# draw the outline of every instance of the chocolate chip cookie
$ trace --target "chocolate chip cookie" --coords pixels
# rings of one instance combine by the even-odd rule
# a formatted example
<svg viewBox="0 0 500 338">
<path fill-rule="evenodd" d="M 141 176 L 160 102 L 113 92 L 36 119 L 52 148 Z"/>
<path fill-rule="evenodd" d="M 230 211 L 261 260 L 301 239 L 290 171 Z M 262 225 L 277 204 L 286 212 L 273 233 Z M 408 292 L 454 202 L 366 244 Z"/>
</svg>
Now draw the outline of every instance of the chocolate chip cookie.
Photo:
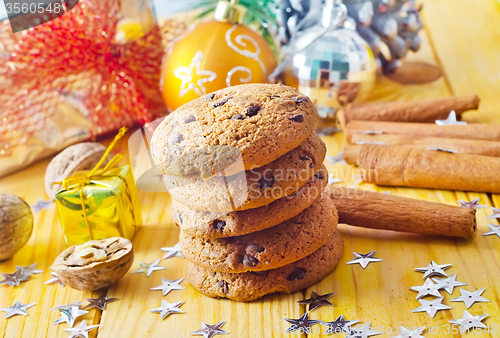
<svg viewBox="0 0 500 338">
<path fill-rule="evenodd" d="M 335 230 L 338 222 L 338 216 L 336 208 L 327 194 L 323 193 L 311 206 L 296 216 L 271 228 L 243 236 L 214 239 L 207 239 L 191 236 L 180 232 L 180 244 L 184 257 L 190 261 L 209 270 L 232 273 L 240 273 L 250 271 L 258 271 L 274 269 L 301 259 L 310 254 L 326 243 Z"/>
<path fill-rule="evenodd" d="M 231 299 L 235 301 L 252 301 L 265 295 L 277 292 L 292 293 L 311 286 L 325 277 L 337 266 L 343 254 L 343 238 L 337 229 L 327 242 L 327 243 L 308 256 L 300 260 L 276 269 L 258 272 L 232 273 L 213 272 L 189 262 L 187 266 L 187 279 L 191 285 L 206 296 Z"/>
</svg>

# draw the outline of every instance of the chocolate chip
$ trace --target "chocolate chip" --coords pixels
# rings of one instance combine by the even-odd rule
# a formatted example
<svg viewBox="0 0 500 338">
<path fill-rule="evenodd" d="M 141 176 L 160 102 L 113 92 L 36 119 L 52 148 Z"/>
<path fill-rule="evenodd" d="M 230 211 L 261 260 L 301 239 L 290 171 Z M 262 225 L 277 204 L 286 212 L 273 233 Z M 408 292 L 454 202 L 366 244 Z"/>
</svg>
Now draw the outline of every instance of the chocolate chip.
<svg viewBox="0 0 500 338">
<path fill-rule="evenodd" d="M 177 215 L 178 218 L 181 224 L 183 223 L 183 221 L 182 217 L 183 213 L 182 212 L 178 212 Z"/>
<path fill-rule="evenodd" d="M 215 97 L 215 93 L 212 93 L 207 95 L 206 94 L 205 99 L 209 100 L 213 100 Z"/>
<path fill-rule="evenodd" d="M 246 115 L 247 117 L 251 117 L 257 115 L 260 110 L 260 106 L 256 105 L 252 105 L 248 107 L 246 111 Z"/>
<path fill-rule="evenodd" d="M 306 162 L 306 161 L 310 161 L 312 160 L 309 156 L 305 155 L 300 155 L 299 158 L 300 160 Z"/>
<path fill-rule="evenodd" d="M 324 177 L 321 172 L 317 172 L 315 175 L 316 178 L 320 180 L 322 180 Z"/>
<path fill-rule="evenodd" d="M 226 224 L 226 222 L 221 220 L 214 220 L 212 224 L 214 228 L 220 231 L 224 231 L 223 230 Z"/>
<path fill-rule="evenodd" d="M 190 115 L 191 116 L 188 116 L 183 119 L 182 118 L 182 122 L 186 124 L 196 121 L 196 118 L 194 116 Z"/>
<path fill-rule="evenodd" d="M 242 263 L 246 266 L 252 267 L 258 264 L 256 263 L 259 263 L 259 260 L 253 256 L 248 254 L 245 254 L 243 258 L 243 259 Z"/>
<path fill-rule="evenodd" d="M 289 119 L 295 122 L 303 122 L 304 120 L 304 116 L 301 114 L 296 114 L 292 115 Z"/>
<path fill-rule="evenodd" d="M 273 185 L 275 181 L 274 177 L 266 177 L 266 175 L 263 175 L 259 182 L 259 185 L 261 189 L 265 189 L 269 188 Z"/>
<path fill-rule="evenodd" d="M 302 103 L 307 101 L 307 98 L 305 97 L 295 97 L 291 98 L 292 101 L 297 104 Z"/>
<path fill-rule="evenodd" d="M 300 267 L 295 269 L 287 276 L 287 280 L 292 281 L 301 280 L 305 277 L 306 269 Z"/>
<path fill-rule="evenodd" d="M 237 114 L 235 115 L 234 115 L 229 119 L 234 120 L 243 120 L 244 118 L 242 114 Z"/>
<path fill-rule="evenodd" d="M 309 165 L 310 168 L 314 168 L 315 164 L 313 160 Z"/>
<path fill-rule="evenodd" d="M 174 134 L 170 139 L 169 143 L 170 145 L 174 145 L 179 143 L 183 140 L 183 136 L 180 134 Z"/>
<path fill-rule="evenodd" d="M 231 97 L 227 97 L 218 102 L 212 105 L 214 106 L 211 107 L 216 108 L 222 106 L 229 101 L 230 98 L 231 100 Z"/>
<path fill-rule="evenodd" d="M 247 246 L 246 252 L 253 254 L 261 253 L 265 251 L 265 248 L 262 246 L 258 244 L 251 244 Z"/>
<path fill-rule="evenodd" d="M 221 280 L 217 282 L 217 285 L 221 288 L 223 293 L 226 294 L 228 294 L 229 290 L 229 285 L 226 281 L 222 280 Z"/>
</svg>

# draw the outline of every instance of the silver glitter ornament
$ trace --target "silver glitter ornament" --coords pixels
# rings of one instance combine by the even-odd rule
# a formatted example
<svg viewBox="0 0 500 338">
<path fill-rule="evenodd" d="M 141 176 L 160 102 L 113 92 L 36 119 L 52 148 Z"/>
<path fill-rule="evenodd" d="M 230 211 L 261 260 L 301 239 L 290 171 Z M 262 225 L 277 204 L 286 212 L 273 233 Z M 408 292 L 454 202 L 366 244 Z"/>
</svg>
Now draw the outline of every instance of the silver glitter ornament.
<svg viewBox="0 0 500 338">
<path fill-rule="evenodd" d="M 55 272 L 51 272 L 52 278 L 45 282 L 44 284 L 47 285 L 53 284 L 57 283 L 58 284 L 62 287 L 66 286 L 65 285 L 65 283 L 60 280 L 59 276 Z"/>
<path fill-rule="evenodd" d="M 418 299 L 429 295 L 437 297 L 439 297 L 442 295 L 438 292 L 441 286 L 438 284 L 433 283 L 433 281 L 429 278 L 427 278 L 422 286 L 420 286 L 410 287 L 410 291 L 411 290 L 419 292 L 415 299 Z"/>
<path fill-rule="evenodd" d="M 333 155 L 327 155 L 325 159 L 328 161 L 327 164 L 327 165 L 331 165 L 337 163 L 347 164 L 345 163 L 347 162 L 343 159 L 344 151 L 342 151 L 336 155 L 332 156 Z"/>
<path fill-rule="evenodd" d="M 472 208 L 475 210 L 482 208 L 486 208 L 488 207 L 487 205 L 483 205 L 479 203 L 480 199 L 478 198 L 475 199 L 471 201 L 467 201 L 457 200 L 457 202 L 461 207 L 465 207 Z"/>
<path fill-rule="evenodd" d="M 427 312 L 430 317 L 432 318 L 435 316 L 436 312 L 440 310 L 451 309 L 452 307 L 442 304 L 443 297 L 439 297 L 439 298 L 429 301 L 421 299 L 417 300 L 420 302 L 421 306 L 416 309 L 412 310 L 412 312 Z"/>
<path fill-rule="evenodd" d="M 488 216 L 487 215 L 487 219 L 500 219 L 500 208 L 491 207 L 491 208 L 493 212 L 493 214 Z"/>
<path fill-rule="evenodd" d="M 101 325 L 95 325 L 87 326 L 87 322 L 88 321 L 84 320 L 75 328 L 68 328 L 63 330 L 71 334 L 68 338 L 89 338 L 88 333 L 92 330 L 100 326 Z"/>
<path fill-rule="evenodd" d="M 427 267 L 423 268 L 415 268 L 416 271 L 424 273 L 423 279 L 427 279 L 425 278 L 436 276 L 447 277 L 447 274 L 443 271 L 448 268 L 453 264 L 449 264 L 439 265 L 433 261 L 431 261 L 429 265 Z"/>
<path fill-rule="evenodd" d="M 176 279 L 178 280 L 171 281 L 165 278 L 162 278 L 162 284 L 156 287 L 149 289 L 153 291 L 157 290 L 161 290 L 164 296 L 166 295 L 173 290 L 181 290 L 185 289 L 185 287 L 180 285 L 184 278 Z"/>
<path fill-rule="evenodd" d="M 65 309 L 70 309 L 72 307 L 78 307 L 84 304 L 85 303 L 79 302 L 75 302 L 73 303 L 62 305 L 60 305 L 56 307 L 50 309 L 49 311 Z"/>
<path fill-rule="evenodd" d="M 309 299 L 301 300 L 296 303 L 302 304 L 306 304 L 310 305 L 308 310 L 309 312 L 320 306 L 330 306 L 334 305 L 327 300 L 327 299 L 331 297 L 334 293 L 330 293 L 323 295 L 318 295 L 316 292 L 312 291 Z"/>
<path fill-rule="evenodd" d="M 379 258 L 374 257 L 377 251 L 376 250 L 366 254 L 362 254 L 355 252 L 353 252 L 353 254 L 356 258 L 355 259 L 348 262 L 345 264 L 360 264 L 363 269 L 365 269 L 368 264 L 372 262 L 379 262 L 384 260 Z"/>
<path fill-rule="evenodd" d="M 411 330 L 407 328 L 400 326 L 398 330 L 399 335 L 398 335 L 391 338 L 425 338 L 425 337 L 421 335 L 425 329 L 425 327 L 421 327 Z"/>
<path fill-rule="evenodd" d="M 180 244 L 181 243 L 178 243 L 173 246 L 175 247 L 165 247 L 161 248 L 161 250 L 167 253 L 162 259 L 165 259 L 163 260 L 173 257 L 178 257 L 183 259 L 184 257 L 181 251 Z"/>
<path fill-rule="evenodd" d="M 26 280 L 30 277 L 27 277 L 24 273 L 23 269 L 16 269 L 16 271 L 12 273 L 1 273 L 4 278 L 1 282 L 0 280 L 0 285 L 4 285 L 6 284 L 10 286 L 10 287 L 19 286 L 21 282 Z"/>
<path fill-rule="evenodd" d="M 451 111 L 446 120 L 437 120 L 436 119 L 435 124 L 442 126 L 447 125 L 465 125 L 468 123 L 464 121 L 457 121 L 456 115 L 455 111 Z"/>
<path fill-rule="evenodd" d="M 71 327 L 73 327 L 76 319 L 77 318 L 84 315 L 88 313 L 88 311 L 82 310 L 77 306 L 72 306 L 74 307 L 59 309 L 60 313 L 60 317 L 52 324 L 56 325 L 65 322 Z"/>
<path fill-rule="evenodd" d="M 308 313 L 306 312 L 298 319 L 286 319 L 284 320 L 291 324 L 291 326 L 286 330 L 287 334 L 289 332 L 298 331 L 301 333 L 311 334 L 311 326 L 322 323 L 322 320 L 315 320 L 309 319 Z"/>
<path fill-rule="evenodd" d="M 92 308 L 97 308 L 103 311 L 105 310 L 107 304 L 118 300 L 118 298 L 107 298 L 107 296 L 103 295 L 101 297 L 95 298 L 86 299 L 89 303 L 88 305 L 83 308 L 83 309 Z"/>
<path fill-rule="evenodd" d="M 454 302 L 458 302 L 459 301 L 464 302 L 466 308 L 470 308 L 474 303 L 479 302 L 490 302 L 489 300 L 481 296 L 481 295 L 485 290 L 485 288 L 471 292 L 460 288 L 459 291 L 460 289 L 461 296 L 455 298 L 450 300 L 450 301 Z"/>
<path fill-rule="evenodd" d="M 229 333 L 225 331 L 220 328 L 225 324 L 225 321 L 223 321 L 213 325 L 207 324 L 203 322 L 201 323 L 202 329 L 194 332 L 190 333 L 190 335 L 201 335 L 205 338 L 211 338 L 216 335 L 220 335 L 227 334 Z"/>
<path fill-rule="evenodd" d="M 36 303 L 32 303 L 24 305 L 18 301 L 16 301 L 13 306 L 6 308 L 0 308 L 0 311 L 4 312 L 8 312 L 7 313 L 4 317 L 6 319 L 16 315 L 19 315 L 28 316 L 27 309 L 35 305 L 36 305 Z"/>
<path fill-rule="evenodd" d="M 327 329 L 325 333 L 327 335 L 331 334 L 344 333 L 350 333 L 351 331 L 350 325 L 351 326 L 357 323 L 359 323 L 359 320 L 354 320 L 350 321 L 345 319 L 343 315 L 340 315 L 335 321 L 329 322 L 323 322 L 322 325 L 326 327 L 327 327 Z"/>
<path fill-rule="evenodd" d="M 165 267 L 161 266 L 158 265 L 160 261 L 160 259 L 156 259 L 153 263 L 149 264 L 144 264 L 146 263 L 139 262 L 140 268 L 136 270 L 131 272 L 133 274 L 142 273 L 148 277 L 155 271 L 166 269 Z"/>
<path fill-rule="evenodd" d="M 453 274 L 453 275 L 447 278 L 440 279 L 438 278 L 432 278 L 433 281 L 438 284 L 440 290 L 444 290 L 450 294 L 452 294 L 455 287 L 467 285 L 467 283 L 456 281 L 456 274 Z"/>
<path fill-rule="evenodd" d="M 371 330 L 370 325 L 371 325 L 370 321 L 359 328 L 350 328 L 350 334 L 345 338 L 368 338 L 368 337 L 382 334 L 382 332 Z"/>
<path fill-rule="evenodd" d="M 487 224 L 487 225 L 490 229 L 491 230 L 483 234 L 483 236 L 498 235 L 496 236 L 500 237 L 500 226 L 497 226 L 493 224 Z"/>
<path fill-rule="evenodd" d="M 178 308 L 183 304 L 184 304 L 184 301 L 179 302 L 175 303 L 172 304 L 164 300 L 161 300 L 161 306 L 162 307 L 154 309 L 148 311 L 151 312 L 156 313 L 160 313 L 162 319 L 166 318 L 166 317 L 171 314 L 182 313 L 186 313 L 182 310 Z"/>
<path fill-rule="evenodd" d="M 37 263 L 34 263 L 34 264 L 27 266 L 21 267 L 23 266 L 16 266 L 16 270 L 19 269 L 19 270 L 22 269 L 23 270 L 25 275 L 28 277 L 32 276 L 34 274 L 41 274 L 45 271 L 37 269 L 36 270 Z"/>
<path fill-rule="evenodd" d="M 452 321 L 448 321 L 453 324 L 460 325 L 460 331 L 462 334 L 467 332 L 469 329 L 474 328 L 480 328 L 485 329 L 488 327 L 481 322 L 488 316 L 488 314 L 484 315 L 474 316 L 470 314 L 467 310 L 464 310 L 462 318 L 455 320 L 450 320 Z"/>
<path fill-rule="evenodd" d="M 328 181 L 327 185 L 337 184 L 338 183 L 342 182 L 342 180 L 337 178 L 335 178 L 334 174 L 332 174 L 330 173 L 328 177 Z"/>
<path fill-rule="evenodd" d="M 45 209 L 53 209 L 53 201 L 51 200 L 43 201 L 45 200 L 39 199 L 37 203 L 34 205 L 30 206 L 33 211 L 35 213 Z"/>
</svg>

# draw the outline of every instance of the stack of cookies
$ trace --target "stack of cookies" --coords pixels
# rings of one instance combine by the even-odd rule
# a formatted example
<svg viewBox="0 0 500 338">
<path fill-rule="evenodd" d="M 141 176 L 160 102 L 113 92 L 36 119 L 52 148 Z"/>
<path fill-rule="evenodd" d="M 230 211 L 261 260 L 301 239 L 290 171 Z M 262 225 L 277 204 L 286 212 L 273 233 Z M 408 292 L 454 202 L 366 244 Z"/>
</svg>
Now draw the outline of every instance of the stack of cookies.
<svg viewBox="0 0 500 338">
<path fill-rule="evenodd" d="M 228 298 L 238 301 L 250 301 L 274 292 L 294 292 L 310 286 L 323 278 L 335 268 L 343 253 L 343 239 L 336 229 L 338 218 L 337 211 L 327 194 L 323 192 L 328 180 L 328 174 L 323 164 L 327 147 L 313 131 L 318 116 L 312 101 L 293 88 L 281 85 L 250 84 L 226 88 L 192 101 L 173 112 L 156 129 L 151 142 L 152 155 L 162 173 L 168 190 L 172 197 L 172 219 L 181 228 L 180 243 L 184 257 L 188 260 L 187 277 L 192 286 L 207 296 Z"/>
</svg>

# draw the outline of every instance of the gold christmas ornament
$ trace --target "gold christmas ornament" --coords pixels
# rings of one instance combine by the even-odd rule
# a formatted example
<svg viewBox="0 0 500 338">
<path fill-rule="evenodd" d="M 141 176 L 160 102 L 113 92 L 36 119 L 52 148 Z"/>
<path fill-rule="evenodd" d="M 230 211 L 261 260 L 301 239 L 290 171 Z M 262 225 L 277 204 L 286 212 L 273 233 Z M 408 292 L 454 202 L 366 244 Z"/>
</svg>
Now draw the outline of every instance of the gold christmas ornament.
<svg viewBox="0 0 500 338">
<path fill-rule="evenodd" d="M 168 52 L 163 62 L 160 87 L 167 106 L 173 110 L 190 101 L 206 94 L 222 88 L 245 83 L 269 83 L 269 76 L 277 66 L 274 54 L 265 39 L 248 27 L 240 24 L 244 16 L 245 8 L 237 5 L 237 1 L 220 1 L 215 12 L 215 21 L 201 23 L 192 27 L 175 42 Z"/>
</svg>

